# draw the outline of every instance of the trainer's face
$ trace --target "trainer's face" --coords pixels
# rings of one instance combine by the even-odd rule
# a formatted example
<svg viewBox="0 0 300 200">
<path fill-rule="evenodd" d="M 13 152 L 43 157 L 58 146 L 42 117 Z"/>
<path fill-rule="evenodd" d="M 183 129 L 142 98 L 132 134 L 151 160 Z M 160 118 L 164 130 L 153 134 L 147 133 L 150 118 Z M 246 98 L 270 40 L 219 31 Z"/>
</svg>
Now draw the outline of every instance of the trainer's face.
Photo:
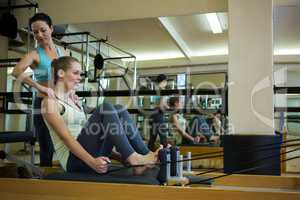
<svg viewBox="0 0 300 200">
<path fill-rule="evenodd" d="M 53 29 L 52 25 L 50 28 L 49 26 L 46 22 L 39 20 L 40 21 L 36 21 L 31 24 L 31 28 L 35 39 L 39 44 L 39 45 L 43 46 L 49 44 L 49 43 L 52 39 L 52 35 Z"/>
</svg>

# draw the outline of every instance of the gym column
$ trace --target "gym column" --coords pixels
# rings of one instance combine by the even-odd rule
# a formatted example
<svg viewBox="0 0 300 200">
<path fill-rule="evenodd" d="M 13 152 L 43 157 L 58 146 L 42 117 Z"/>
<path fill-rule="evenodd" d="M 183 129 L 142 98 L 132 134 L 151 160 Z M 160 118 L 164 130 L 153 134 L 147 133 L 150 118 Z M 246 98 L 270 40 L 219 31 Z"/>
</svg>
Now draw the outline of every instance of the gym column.
<svg viewBox="0 0 300 200">
<path fill-rule="evenodd" d="M 229 63 L 228 68 L 229 88 L 228 105 L 229 111 L 230 127 L 231 133 L 256 135 L 259 134 L 274 134 L 273 103 L 273 37 L 272 0 L 228 0 L 229 30 Z"/>
</svg>

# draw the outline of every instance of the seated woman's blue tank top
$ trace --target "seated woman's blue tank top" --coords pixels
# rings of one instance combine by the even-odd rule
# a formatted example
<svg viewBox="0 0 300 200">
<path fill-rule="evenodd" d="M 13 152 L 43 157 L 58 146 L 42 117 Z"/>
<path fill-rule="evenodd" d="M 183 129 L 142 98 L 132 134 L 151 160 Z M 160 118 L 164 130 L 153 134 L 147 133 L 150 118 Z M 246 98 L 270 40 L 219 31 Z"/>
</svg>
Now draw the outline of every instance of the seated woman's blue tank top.
<svg viewBox="0 0 300 200">
<path fill-rule="evenodd" d="M 51 65 L 52 59 L 49 58 L 46 53 L 44 49 L 45 48 L 39 47 L 36 49 L 39 56 L 39 64 L 35 67 L 37 68 L 33 69 L 34 79 L 35 80 L 38 82 L 42 82 L 47 81 L 52 79 L 51 72 Z M 60 49 L 56 48 L 58 57 L 64 56 Z"/>
</svg>

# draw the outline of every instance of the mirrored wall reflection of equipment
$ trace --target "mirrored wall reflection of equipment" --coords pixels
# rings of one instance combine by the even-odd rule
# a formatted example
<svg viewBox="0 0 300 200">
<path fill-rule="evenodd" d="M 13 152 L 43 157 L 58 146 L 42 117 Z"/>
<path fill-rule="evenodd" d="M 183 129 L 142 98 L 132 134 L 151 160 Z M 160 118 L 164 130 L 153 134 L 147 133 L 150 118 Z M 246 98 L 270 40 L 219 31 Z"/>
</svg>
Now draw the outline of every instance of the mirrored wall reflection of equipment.
<svg viewBox="0 0 300 200">
<path fill-rule="evenodd" d="M 165 75 L 167 80 L 166 89 L 173 89 L 184 90 L 189 89 L 194 92 L 198 90 L 205 89 L 207 90 L 207 94 L 203 93 L 200 94 L 191 92 L 189 95 L 179 95 L 181 101 L 183 106 L 181 111 L 179 111 L 186 122 L 186 131 L 188 134 L 203 135 L 204 137 L 192 145 L 201 146 L 219 146 L 221 142 L 221 135 L 225 134 L 227 125 L 226 124 L 226 105 L 224 99 L 226 99 L 223 92 L 216 92 L 219 88 L 224 88 L 226 80 L 226 73 L 220 73 L 190 74 L 180 73 L 175 75 Z M 138 90 L 157 90 L 157 96 L 137 96 L 139 109 L 148 110 L 155 109 L 158 103 L 157 100 L 161 98 L 159 85 L 157 79 L 159 75 L 138 76 Z M 168 143 L 182 145 L 191 145 L 188 143 L 179 143 L 176 139 L 176 132 L 170 120 L 172 112 L 170 108 L 163 111 L 163 120 L 165 132 L 164 136 L 165 136 Z M 137 123 L 146 126 L 145 120 L 148 119 L 150 123 L 153 123 L 153 116 L 143 115 L 143 120 L 138 120 Z M 150 133 L 146 133 L 144 138 L 146 141 L 151 140 Z M 167 101 L 174 96 L 179 96 L 177 95 L 163 96 Z M 160 139 L 156 143 L 161 142 L 161 137 L 156 137 Z M 153 131 L 151 128 L 149 132 Z"/>
<path fill-rule="evenodd" d="M 139 108 L 146 109 L 151 108 L 153 109 L 157 103 L 157 101 L 159 98 L 161 89 L 159 85 L 159 80 L 157 80 L 157 79 L 160 74 L 156 74 L 158 75 L 140 76 L 139 75 L 137 83 L 138 81 L 137 89 L 140 90 L 155 90 L 157 94 L 158 95 L 152 96 L 138 96 L 138 104 Z M 167 90 L 174 89 L 182 89 L 186 86 L 179 88 L 177 85 L 177 76 L 175 75 L 165 75 L 166 77 L 166 84 L 163 88 Z M 167 101 L 168 97 L 166 97 Z"/>
</svg>

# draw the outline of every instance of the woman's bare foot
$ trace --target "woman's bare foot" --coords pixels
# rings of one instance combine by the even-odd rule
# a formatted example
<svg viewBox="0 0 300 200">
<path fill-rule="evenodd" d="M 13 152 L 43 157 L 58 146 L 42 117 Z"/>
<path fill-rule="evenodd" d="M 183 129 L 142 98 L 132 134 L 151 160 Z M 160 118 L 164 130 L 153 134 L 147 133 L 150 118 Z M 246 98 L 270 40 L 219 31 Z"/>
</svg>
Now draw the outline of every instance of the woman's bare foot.
<svg viewBox="0 0 300 200">
<path fill-rule="evenodd" d="M 127 159 L 127 162 L 131 165 L 143 165 L 152 164 L 156 163 L 157 158 L 156 158 L 154 153 L 149 153 L 146 155 L 142 155 L 135 152 L 134 153 L 130 155 Z"/>
<path fill-rule="evenodd" d="M 153 165 L 157 163 L 158 161 L 158 154 L 159 150 L 163 148 L 161 145 L 155 152 L 150 151 L 148 154 L 144 155 L 139 154 L 135 152 L 130 155 L 127 159 L 126 161 L 131 165 Z"/>
</svg>

